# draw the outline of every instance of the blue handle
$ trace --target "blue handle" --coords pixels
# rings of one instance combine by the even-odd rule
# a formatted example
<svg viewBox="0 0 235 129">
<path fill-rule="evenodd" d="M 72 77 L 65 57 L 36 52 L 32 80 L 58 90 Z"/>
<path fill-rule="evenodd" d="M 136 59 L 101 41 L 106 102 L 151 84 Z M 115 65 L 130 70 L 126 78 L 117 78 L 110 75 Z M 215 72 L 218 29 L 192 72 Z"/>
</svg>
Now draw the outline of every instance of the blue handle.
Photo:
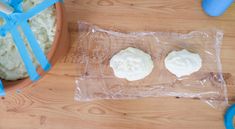
<svg viewBox="0 0 235 129">
<path fill-rule="evenodd" d="M 0 79 L 0 96 L 5 96 L 6 94 L 4 90 L 4 89 L 3 85 Z"/>
<path fill-rule="evenodd" d="M 233 119 L 235 115 L 235 105 L 232 105 L 226 112 L 226 113 L 224 117 L 224 122 L 226 129 L 234 129 L 233 120 Z"/>
<path fill-rule="evenodd" d="M 51 65 L 44 54 L 37 41 L 34 35 L 33 34 L 32 30 L 31 30 L 29 25 L 28 25 L 27 21 L 26 21 L 22 23 L 21 26 L 24 33 L 31 47 L 33 52 L 34 52 L 34 54 L 42 68 L 43 68 L 44 71 L 49 71 L 51 69 Z"/>
<path fill-rule="evenodd" d="M 234 1 L 235 0 L 203 0 L 202 5 L 203 8 L 206 13 L 210 16 L 220 16 L 231 6 Z"/>
<path fill-rule="evenodd" d="M 29 75 L 31 80 L 33 81 L 37 81 L 40 77 L 37 72 L 35 66 L 34 66 L 28 53 L 25 45 L 22 38 L 21 38 L 20 34 L 17 29 L 18 28 L 13 28 L 11 31 L 12 36 L 14 40 L 16 46 L 18 50 L 25 65 L 27 71 Z"/>
</svg>

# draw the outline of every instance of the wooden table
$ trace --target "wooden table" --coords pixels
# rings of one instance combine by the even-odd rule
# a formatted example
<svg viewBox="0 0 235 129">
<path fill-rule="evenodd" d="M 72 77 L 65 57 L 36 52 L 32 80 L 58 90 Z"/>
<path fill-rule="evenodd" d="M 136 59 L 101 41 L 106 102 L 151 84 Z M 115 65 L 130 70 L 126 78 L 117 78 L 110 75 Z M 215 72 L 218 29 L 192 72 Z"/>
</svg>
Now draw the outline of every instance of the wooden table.
<svg viewBox="0 0 235 129">
<path fill-rule="evenodd" d="M 34 85 L 19 91 L 10 93 L 4 98 L 0 99 L 0 129 L 223 129 L 223 117 L 224 111 L 215 110 L 199 100 L 190 99 L 162 98 L 149 98 L 137 100 L 115 101 L 99 101 L 88 103 L 74 102 L 75 78 L 80 73 L 76 71 L 77 66 L 76 62 L 76 54 L 71 51 L 66 58 L 62 59 L 44 78 Z M 227 11 L 224 16 L 216 18 L 209 17 L 204 14 L 200 5 L 201 1 L 195 0 L 65 0 L 65 5 L 67 9 L 71 42 L 75 48 L 77 41 L 77 24 L 78 20 L 86 21 L 107 28 L 113 28 L 126 31 L 163 31 L 186 32 L 207 28 L 219 28 L 223 30 L 225 34 L 221 56 L 223 64 L 223 70 L 229 91 L 229 97 L 230 103 L 235 102 L 235 85 L 234 81 L 235 71 L 235 4 Z"/>
</svg>

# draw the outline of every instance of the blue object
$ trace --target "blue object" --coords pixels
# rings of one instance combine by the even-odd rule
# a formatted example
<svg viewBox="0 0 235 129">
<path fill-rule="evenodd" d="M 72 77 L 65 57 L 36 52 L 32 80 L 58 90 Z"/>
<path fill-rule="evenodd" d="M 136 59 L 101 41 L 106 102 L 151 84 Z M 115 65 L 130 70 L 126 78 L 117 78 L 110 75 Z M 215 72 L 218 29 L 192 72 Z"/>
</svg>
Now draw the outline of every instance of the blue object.
<svg viewBox="0 0 235 129">
<path fill-rule="evenodd" d="M 220 16 L 231 6 L 234 1 L 235 0 L 203 0 L 202 2 L 202 6 L 205 12 L 210 16 Z"/>
<path fill-rule="evenodd" d="M 16 46 L 18 50 L 25 65 L 27 71 L 31 80 L 34 81 L 38 80 L 40 77 L 40 76 L 37 72 L 35 67 L 34 67 L 33 63 L 30 58 L 29 53 L 28 55 L 27 49 L 22 38 L 21 38 L 20 34 L 17 29 L 16 27 L 10 30 L 10 31 L 14 40 Z"/>
<path fill-rule="evenodd" d="M 235 115 L 235 105 L 232 105 L 226 112 L 226 113 L 224 117 L 224 122 L 226 129 L 234 129 L 233 120 L 233 119 Z"/>
<path fill-rule="evenodd" d="M 63 0 L 46 0 L 39 4 L 33 8 L 26 12 L 23 12 L 22 8 L 22 4 L 23 0 L 0 0 L 0 2 L 4 3 L 4 4 L 13 8 L 14 8 L 14 12 L 13 13 L 8 15 L 0 11 L 0 17 L 4 18 L 5 24 L 1 26 L 0 27 L 0 36 L 5 36 L 9 32 L 12 36 L 16 46 L 25 65 L 25 67 L 28 73 L 31 80 L 33 81 L 37 81 L 40 77 L 35 68 L 26 47 L 22 38 L 18 30 L 18 27 L 21 27 L 24 33 L 27 40 L 28 40 L 29 44 L 33 51 L 36 58 L 43 69 L 45 71 L 46 71 L 50 70 L 51 66 L 51 65 L 44 54 L 39 45 L 27 21 L 44 10 L 58 2 L 63 2 Z M 3 86 L 1 82 L 0 89 L 0 94 L 2 89 L 3 92 Z"/>
<path fill-rule="evenodd" d="M 31 29 L 30 28 L 30 27 L 27 22 L 28 21 L 26 21 L 22 23 L 21 26 L 23 29 L 24 34 L 27 35 L 27 38 L 30 45 L 35 56 L 40 64 L 44 71 L 49 71 L 51 67 L 51 65 L 48 61 L 42 50 L 40 48 L 39 44 L 38 44 L 36 39 Z"/>
<path fill-rule="evenodd" d="M 6 94 L 4 90 L 4 89 L 3 85 L 0 79 L 0 96 L 5 96 Z"/>
</svg>

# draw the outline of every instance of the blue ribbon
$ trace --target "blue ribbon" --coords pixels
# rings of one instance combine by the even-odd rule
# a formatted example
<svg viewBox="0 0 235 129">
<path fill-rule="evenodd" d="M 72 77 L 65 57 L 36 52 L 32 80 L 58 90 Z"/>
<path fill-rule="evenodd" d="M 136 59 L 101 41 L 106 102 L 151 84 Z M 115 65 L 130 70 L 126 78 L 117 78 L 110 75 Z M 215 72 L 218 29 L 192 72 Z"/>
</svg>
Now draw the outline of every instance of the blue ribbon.
<svg viewBox="0 0 235 129">
<path fill-rule="evenodd" d="M 58 2 L 63 2 L 63 0 L 46 0 L 39 4 L 33 8 L 26 12 L 23 12 L 22 7 L 22 0 L 0 0 L 3 3 L 14 8 L 14 12 L 12 14 L 8 15 L 2 12 L 0 12 L 0 16 L 4 19 L 6 24 L 0 27 L 0 36 L 4 36 L 9 32 L 10 32 L 14 40 L 16 46 L 18 50 L 25 65 L 25 67 L 28 73 L 31 80 L 33 81 L 37 81 L 40 77 L 40 76 L 37 72 L 35 67 L 34 66 L 23 40 L 21 37 L 19 32 L 17 28 L 21 27 L 24 33 L 35 56 L 43 70 L 46 71 L 50 70 L 51 66 L 51 65 L 44 54 L 37 41 L 27 21 L 44 10 Z"/>
</svg>

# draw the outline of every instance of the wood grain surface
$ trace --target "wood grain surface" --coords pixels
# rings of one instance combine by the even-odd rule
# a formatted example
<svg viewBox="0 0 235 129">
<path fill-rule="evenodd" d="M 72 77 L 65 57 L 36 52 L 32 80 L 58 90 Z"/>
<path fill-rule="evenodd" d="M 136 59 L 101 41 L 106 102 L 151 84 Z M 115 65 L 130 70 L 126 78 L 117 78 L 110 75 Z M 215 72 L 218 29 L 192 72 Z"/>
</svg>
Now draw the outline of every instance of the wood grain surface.
<svg viewBox="0 0 235 129">
<path fill-rule="evenodd" d="M 74 51 L 78 42 L 77 24 L 78 20 L 92 23 L 105 28 L 111 28 L 122 31 L 163 31 L 186 32 L 209 28 L 218 28 L 224 31 L 225 35 L 222 48 L 222 59 L 224 76 L 228 86 L 229 94 L 229 99 L 231 104 L 235 102 L 235 84 L 234 82 L 235 76 L 235 4 L 221 17 L 214 18 L 206 16 L 203 12 L 200 5 L 201 0 L 65 0 L 65 4 L 67 8 L 67 18 L 69 22 L 69 28 L 72 47 L 70 53 L 64 58 L 41 80 L 32 86 L 9 93 L 6 97 L 0 99 L 0 129 L 223 129 L 223 117 L 224 111 L 216 110 L 199 100 L 191 99 L 180 99 L 168 97 L 158 98 L 147 98 L 138 100 L 104 101 L 98 101 L 87 103 L 74 102 L 75 79 L 79 74 L 78 56 Z"/>
</svg>

